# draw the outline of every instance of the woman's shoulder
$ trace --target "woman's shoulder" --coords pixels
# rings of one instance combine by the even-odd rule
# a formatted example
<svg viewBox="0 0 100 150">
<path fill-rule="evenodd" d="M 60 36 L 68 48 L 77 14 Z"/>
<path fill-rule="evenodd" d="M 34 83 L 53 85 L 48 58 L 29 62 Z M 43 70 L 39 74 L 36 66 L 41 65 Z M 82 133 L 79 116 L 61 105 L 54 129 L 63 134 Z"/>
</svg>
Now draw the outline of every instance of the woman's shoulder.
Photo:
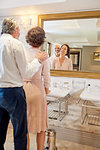
<svg viewBox="0 0 100 150">
<path fill-rule="evenodd" d="M 68 61 L 72 61 L 71 58 L 66 57 L 65 59 Z"/>
<path fill-rule="evenodd" d="M 34 48 L 31 47 L 26 50 L 30 53 L 37 53 L 41 51 L 35 48 Z"/>
<path fill-rule="evenodd" d="M 30 61 L 34 59 L 36 54 L 38 53 L 38 50 L 32 49 L 34 48 L 30 48 L 26 50 L 27 57 L 28 61 Z"/>
</svg>

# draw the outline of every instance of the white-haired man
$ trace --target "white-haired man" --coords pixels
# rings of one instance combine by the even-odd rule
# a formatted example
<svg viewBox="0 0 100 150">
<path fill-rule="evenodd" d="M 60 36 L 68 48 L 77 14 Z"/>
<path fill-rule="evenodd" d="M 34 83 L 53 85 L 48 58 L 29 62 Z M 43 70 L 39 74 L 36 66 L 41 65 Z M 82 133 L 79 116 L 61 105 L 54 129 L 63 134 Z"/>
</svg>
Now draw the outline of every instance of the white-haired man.
<svg viewBox="0 0 100 150">
<path fill-rule="evenodd" d="M 60 56 L 60 48 L 61 48 L 60 44 L 56 44 L 55 47 L 55 54 L 50 57 L 49 56 L 50 68 L 52 67 L 52 63 L 55 58 Z"/>
<path fill-rule="evenodd" d="M 31 78 L 38 70 L 41 65 L 40 62 L 41 62 L 48 58 L 48 55 L 44 52 L 39 53 L 37 54 L 35 59 L 30 63 L 27 62 L 25 53 L 25 49 L 23 45 L 18 39 L 19 35 L 20 35 L 20 31 L 18 26 L 14 20 L 10 18 L 5 18 L 2 24 L 2 30 L 0 40 L 0 150 L 4 150 L 4 146 L 9 120 L 10 118 L 14 129 L 14 144 L 15 150 L 27 150 L 27 124 L 26 105 L 26 101 L 25 94 L 23 88 L 23 78 Z"/>
</svg>

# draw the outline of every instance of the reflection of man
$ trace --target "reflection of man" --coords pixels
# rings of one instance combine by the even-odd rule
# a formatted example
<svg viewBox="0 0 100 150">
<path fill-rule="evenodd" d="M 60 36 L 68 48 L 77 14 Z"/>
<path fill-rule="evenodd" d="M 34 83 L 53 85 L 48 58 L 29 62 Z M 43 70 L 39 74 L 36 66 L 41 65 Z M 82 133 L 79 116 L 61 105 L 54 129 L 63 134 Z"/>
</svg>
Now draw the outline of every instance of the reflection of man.
<svg viewBox="0 0 100 150">
<path fill-rule="evenodd" d="M 49 60 L 50 62 L 50 66 L 52 66 L 52 63 L 55 58 L 60 56 L 60 50 L 61 46 L 58 44 L 56 44 L 55 47 L 55 54 L 50 57 Z"/>
<path fill-rule="evenodd" d="M 39 53 L 34 60 L 30 63 L 27 62 L 25 53 L 25 49 L 22 43 L 18 40 L 17 40 L 20 34 L 19 28 L 15 21 L 13 19 L 7 18 L 3 21 L 2 27 L 2 31 L 0 39 L 0 150 L 4 150 L 4 146 L 9 120 L 10 118 L 13 125 L 14 131 L 14 142 L 15 150 L 27 150 L 27 125 L 26 106 L 26 102 L 25 95 L 22 85 L 23 87 L 23 78 L 29 78 L 33 76 L 38 70 L 41 65 L 42 64 L 38 63 L 44 60 L 49 56 L 43 52 Z"/>
<path fill-rule="evenodd" d="M 60 45 L 57 44 L 55 47 L 55 56 L 58 57 L 60 56 L 60 47 L 61 49 Z"/>
</svg>

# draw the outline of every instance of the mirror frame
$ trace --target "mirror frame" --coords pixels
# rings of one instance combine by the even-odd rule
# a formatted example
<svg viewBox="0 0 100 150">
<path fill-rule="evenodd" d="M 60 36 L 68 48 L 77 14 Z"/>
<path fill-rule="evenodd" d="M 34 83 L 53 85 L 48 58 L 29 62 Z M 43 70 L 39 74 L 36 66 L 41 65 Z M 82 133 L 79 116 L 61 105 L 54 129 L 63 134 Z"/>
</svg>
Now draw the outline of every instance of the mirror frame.
<svg viewBox="0 0 100 150">
<path fill-rule="evenodd" d="M 38 26 L 42 27 L 43 29 L 43 23 L 44 21 L 57 20 L 73 19 L 79 19 L 94 18 L 100 18 L 100 12 L 99 10 L 97 11 L 87 11 L 79 12 L 63 13 L 49 14 L 39 15 L 38 18 Z M 54 70 L 49 71 L 51 72 L 51 76 L 61 76 L 66 77 L 81 78 L 85 78 L 96 79 L 100 79 L 100 73 L 91 72 L 75 71 L 70 71 Z"/>
</svg>

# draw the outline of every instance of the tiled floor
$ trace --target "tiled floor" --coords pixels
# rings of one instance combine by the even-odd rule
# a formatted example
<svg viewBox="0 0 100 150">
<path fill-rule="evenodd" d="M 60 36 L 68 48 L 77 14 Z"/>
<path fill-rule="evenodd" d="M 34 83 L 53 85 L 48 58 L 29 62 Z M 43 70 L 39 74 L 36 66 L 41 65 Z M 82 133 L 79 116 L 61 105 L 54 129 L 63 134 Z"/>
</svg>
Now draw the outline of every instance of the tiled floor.
<svg viewBox="0 0 100 150">
<path fill-rule="evenodd" d="M 56 143 L 56 145 L 58 150 L 100 150 L 100 148 L 97 148 L 93 147 L 80 144 L 79 144 L 72 142 L 62 140 L 58 140 L 57 138 Z M 7 138 L 5 146 L 5 150 L 14 150 L 13 143 L 13 135 L 12 130 L 10 127 L 8 130 Z M 30 136 L 30 150 L 36 150 L 35 136 L 36 135 L 32 134 Z"/>
<path fill-rule="evenodd" d="M 49 125 L 60 127 L 64 128 L 68 128 L 77 130 L 89 132 L 94 133 L 99 133 L 100 135 L 100 126 L 96 126 L 92 125 L 91 126 L 87 124 L 81 124 L 81 109 L 82 111 L 81 105 L 82 101 L 81 100 L 79 104 L 76 104 L 76 99 L 74 99 L 72 98 L 69 102 L 68 108 L 69 112 L 62 121 L 51 119 L 49 119 Z M 54 103 L 52 107 L 53 110 L 57 110 L 58 108 L 58 104 L 56 103 Z M 49 113 L 49 108 L 48 111 Z"/>
<path fill-rule="evenodd" d="M 69 114 L 61 121 L 50 119 L 49 120 L 49 126 L 54 128 L 56 130 L 57 134 L 56 147 L 57 145 L 58 150 L 100 150 L 99 144 L 100 134 L 100 126 L 92 126 L 85 124 L 82 125 L 80 121 L 81 119 L 81 102 L 78 104 L 74 103 L 77 101 L 72 99 L 70 102 L 69 107 Z M 13 135 L 11 127 L 9 127 L 8 131 L 7 138 L 5 146 L 6 149 L 4 150 L 12 150 L 14 149 L 13 144 Z M 30 150 L 36 150 L 36 144 L 35 139 L 36 135 L 32 134 L 30 134 Z M 97 147 L 97 144 L 99 148 L 95 148 Z M 85 145 L 82 145 L 83 144 Z M 92 147 L 93 146 L 95 147 Z"/>
<path fill-rule="evenodd" d="M 7 138 L 6 141 L 5 146 L 5 150 L 14 150 L 13 139 L 13 132 L 12 128 L 8 128 Z M 36 150 L 36 144 L 35 139 L 36 135 L 34 134 L 30 134 L 30 150 Z"/>
</svg>

